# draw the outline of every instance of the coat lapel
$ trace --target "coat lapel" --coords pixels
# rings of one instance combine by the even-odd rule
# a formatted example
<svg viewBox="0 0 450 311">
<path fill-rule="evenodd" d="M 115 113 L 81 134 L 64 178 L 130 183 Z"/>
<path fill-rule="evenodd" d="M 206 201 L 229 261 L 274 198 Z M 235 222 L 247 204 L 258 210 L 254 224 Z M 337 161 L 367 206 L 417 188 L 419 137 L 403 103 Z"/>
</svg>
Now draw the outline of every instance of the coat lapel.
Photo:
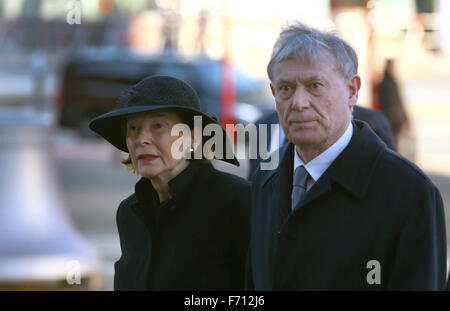
<svg viewBox="0 0 450 311">
<path fill-rule="evenodd" d="M 287 218 L 291 211 L 292 176 L 293 164 L 293 151 L 294 145 L 291 143 L 284 145 L 280 150 L 280 157 L 281 161 L 277 169 L 269 173 L 263 186 L 270 191 L 271 205 L 276 210 L 275 213 L 282 222 Z"/>
<path fill-rule="evenodd" d="M 329 177 L 332 181 L 348 191 L 357 198 L 362 198 L 366 192 L 380 155 L 386 150 L 386 146 L 374 132 L 367 123 L 357 120 L 353 120 L 354 132 L 353 136 L 349 144 L 339 156 L 332 164 L 326 172 Z"/>
<path fill-rule="evenodd" d="M 295 209 L 295 211 L 301 210 L 302 208 L 311 202 L 315 200 L 326 193 L 331 190 L 331 184 L 329 179 L 326 175 L 322 175 L 322 176 L 305 194 L 303 198 L 297 205 Z"/>
<path fill-rule="evenodd" d="M 340 186 L 358 198 L 362 198 L 365 192 L 377 160 L 381 152 L 385 150 L 385 146 L 365 122 L 359 121 L 353 121 L 354 133 L 349 144 L 305 195 L 295 210 L 300 210 L 305 206 L 331 190 L 333 182 Z"/>
</svg>

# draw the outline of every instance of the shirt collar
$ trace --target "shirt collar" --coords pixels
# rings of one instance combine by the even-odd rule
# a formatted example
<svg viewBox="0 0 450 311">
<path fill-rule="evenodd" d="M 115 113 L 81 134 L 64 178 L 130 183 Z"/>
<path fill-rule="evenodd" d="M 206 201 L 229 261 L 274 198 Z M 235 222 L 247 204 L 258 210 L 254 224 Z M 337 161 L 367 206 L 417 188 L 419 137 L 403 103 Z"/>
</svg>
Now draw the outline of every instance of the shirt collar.
<svg viewBox="0 0 450 311">
<path fill-rule="evenodd" d="M 353 127 L 351 122 L 349 122 L 349 125 L 344 133 L 336 142 L 323 152 L 309 162 L 305 165 L 298 155 L 295 147 L 294 150 L 294 172 L 297 167 L 303 165 L 307 171 L 314 181 L 317 181 L 320 177 L 345 148 L 349 143 L 352 137 L 353 133 Z"/>
</svg>

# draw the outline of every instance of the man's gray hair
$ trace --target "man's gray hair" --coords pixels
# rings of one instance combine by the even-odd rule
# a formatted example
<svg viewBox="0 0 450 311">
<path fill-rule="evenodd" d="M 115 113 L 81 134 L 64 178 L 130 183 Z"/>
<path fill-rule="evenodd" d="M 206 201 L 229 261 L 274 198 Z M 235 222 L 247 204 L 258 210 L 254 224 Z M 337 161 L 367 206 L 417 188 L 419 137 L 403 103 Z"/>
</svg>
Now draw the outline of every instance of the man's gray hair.
<svg viewBox="0 0 450 311">
<path fill-rule="evenodd" d="M 298 21 L 284 26 L 273 48 L 271 59 L 267 68 L 268 78 L 273 82 L 273 72 L 275 64 L 285 60 L 301 58 L 309 61 L 313 61 L 319 58 L 326 51 L 330 52 L 335 58 L 336 67 L 346 79 L 350 79 L 357 74 L 358 64 L 357 54 L 352 47 L 333 33 L 317 30 Z"/>
</svg>

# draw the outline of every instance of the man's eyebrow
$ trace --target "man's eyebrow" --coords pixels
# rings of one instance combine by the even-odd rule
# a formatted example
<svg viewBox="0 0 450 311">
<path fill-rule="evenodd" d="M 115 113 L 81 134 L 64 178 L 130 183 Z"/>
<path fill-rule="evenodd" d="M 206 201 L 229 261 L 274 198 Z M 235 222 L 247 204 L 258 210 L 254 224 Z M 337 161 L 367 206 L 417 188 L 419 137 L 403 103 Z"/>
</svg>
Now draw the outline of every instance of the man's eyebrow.
<svg viewBox="0 0 450 311">
<path fill-rule="evenodd" d="M 323 76 L 319 75 L 314 75 L 312 76 L 311 76 L 305 79 L 306 82 L 317 81 L 317 80 L 324 81 L 327 79 Z"/>
<path fill-rule="evenodd" d="M 275 84 L 277 85 L 284 84 L 295 84 L 295 82 L 293 82 L 293 81 L 281 78 L 277 80 Z"/>
<path fill-rule="evenodd" d="M 326 77 L 325 77 L 321 75 L 314 75 L 301 79 L 302 83 L 309 83 L 313 81 L 327 81 Z M 296 83 L 291 80 L 289 80 L 285 78 L 280 78 L 280 79 L 276 81 L 275 85 L 288 84 L 294 84 Z"/>
</svg>

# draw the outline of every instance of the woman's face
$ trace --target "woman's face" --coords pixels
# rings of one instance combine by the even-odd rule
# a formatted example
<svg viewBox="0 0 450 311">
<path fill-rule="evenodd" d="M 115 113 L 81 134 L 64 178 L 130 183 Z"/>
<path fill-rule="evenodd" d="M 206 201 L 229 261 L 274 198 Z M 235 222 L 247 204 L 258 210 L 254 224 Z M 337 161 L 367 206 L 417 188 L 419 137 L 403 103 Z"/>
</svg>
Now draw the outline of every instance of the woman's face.
<svg viewBox="0 0 450 311">
<path fill-rule="evenodd" d="M 142 177 L 153 178 L 162 178 L 168 181 L 174 177 L 188 164 L 184 158 L 176 159 L 172 156 L 171 151 L 172 143 L 180 137 L 178 136 L 171 136 L 171 130 L 174 125 L 183 122 L 177 114 L 170 111 L 151 111 L 130 116 L 127 118 L 126 127 L 126 142 L 134 170 Z"/>
</svg>

